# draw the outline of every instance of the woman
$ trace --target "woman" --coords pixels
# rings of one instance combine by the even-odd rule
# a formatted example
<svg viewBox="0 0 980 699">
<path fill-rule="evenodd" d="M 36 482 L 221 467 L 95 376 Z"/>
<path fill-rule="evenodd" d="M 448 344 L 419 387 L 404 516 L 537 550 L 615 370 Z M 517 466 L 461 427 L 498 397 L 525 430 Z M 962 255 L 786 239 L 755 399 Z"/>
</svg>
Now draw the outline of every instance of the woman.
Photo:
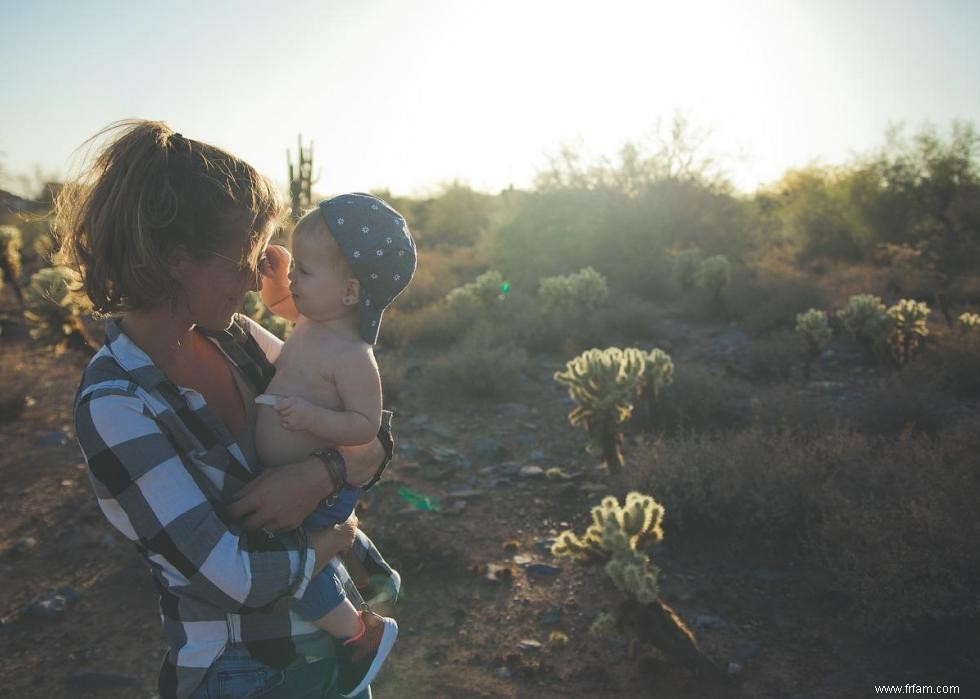
<svg viewBox="0 0 980 699">
<path fill-rule="evenodd" d="M 160 122 L 132 121 L 115 124 L 98 136 L 113 137 L 79 181 L 66 188 L 58 203 L 57 222 L 64 262 L 74 268 L 96 312 L 106 315 L 106 342 L 84 371 L 75 406 L 75 430 L 101 507 L 110 522 L 134 542 L 148 563 L 160 596 L 160 611 L 169 647 L 158 678 L 161 698 L 264 696 L 270 698 L 331 697 L 336 665 L 332 638 L 289 613 L 289 599 L 301 597 L 309 579 L 350 546 L 370 571 L 386 576 L 397 590 L 397 577 L 352 520 L 333 530 L 307 532 L 299 525 L 320 501 L 340 489 L 336 474 L 346 471 L 354 477 L 379 474 L 392 455 L 388 413 L 378 439 L 368 445 L 323 453 L 258 475 L 253 439 L 256 396 L 267 386 L 282 342 L 239 313 L 247 291 L 261 289 L 262 278 L 290 261 L 287 250 L 267 244 L 284 212 L 281 198 L 270 182 L 241 160 L 208 144 L 187 139 Z M 334 560 L 341 578 L 351 587 L 346 571 Z"/>
</svg>

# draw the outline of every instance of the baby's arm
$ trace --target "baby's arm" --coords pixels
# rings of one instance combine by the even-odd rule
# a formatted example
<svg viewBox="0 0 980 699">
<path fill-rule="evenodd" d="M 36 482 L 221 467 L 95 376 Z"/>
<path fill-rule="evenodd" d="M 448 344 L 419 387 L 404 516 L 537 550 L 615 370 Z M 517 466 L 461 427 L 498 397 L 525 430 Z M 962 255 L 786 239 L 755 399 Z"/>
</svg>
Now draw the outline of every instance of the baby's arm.
<svg viewBox="0 0 980 699">
<path fill-rule="evenodd" d="M 284 428 L 295 431 L 304 430 L 333 445 L 357 445 L 369 442 L 377 435 L 381 422 L 382 396 L 380 375 L 372 349 L 369 345 L 363 344 L 355 348 L 343 351 L 332 357 L 330 369 L 344 409 L 334 410 L 318 407 L 301 398 L 287 398 L 277 402 L 275 408 L 279 413 Z"/>
</svg>

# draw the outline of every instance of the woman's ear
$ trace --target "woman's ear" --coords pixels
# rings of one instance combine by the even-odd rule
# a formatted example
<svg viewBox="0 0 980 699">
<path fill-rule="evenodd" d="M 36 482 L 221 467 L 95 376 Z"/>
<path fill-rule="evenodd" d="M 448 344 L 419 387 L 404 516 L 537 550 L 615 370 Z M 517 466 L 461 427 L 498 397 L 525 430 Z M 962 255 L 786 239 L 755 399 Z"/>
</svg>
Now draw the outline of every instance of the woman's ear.
<svg viewBox="0 0 980 699">
<path fill-rule="evenodd" d="M 184 245 L 178 244 L 166 256 L 168 266 L 172 274 L 177 278 L 184 271 L 190 258 L 189 252 Z"/>
</svg>

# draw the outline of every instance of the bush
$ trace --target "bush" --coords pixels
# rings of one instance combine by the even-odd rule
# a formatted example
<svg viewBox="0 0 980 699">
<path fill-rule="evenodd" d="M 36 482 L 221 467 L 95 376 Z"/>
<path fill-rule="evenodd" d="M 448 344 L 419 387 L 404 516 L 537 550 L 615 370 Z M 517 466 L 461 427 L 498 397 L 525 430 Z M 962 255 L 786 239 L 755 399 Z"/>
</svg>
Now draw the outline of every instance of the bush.
<svg viewBox="0 0 980 699">
<path fill-rule="evenodd" d="M 886 443 L 880 451 L 867 450 L 843 462 L 834 475 L 812 493 L 811 506 L 814 513 L 806 541 L 811 560 L 829 573 L 830 585 L 853 601 L 846 617 L 863 630 L 882 636 L 893 636 L 925 626 L 980 616 L 980 552 L 975 544 L 980 538 L 980 479 L 980 453 L 977 449 L 975 427 L 969 420 L 950 429 L 936 441 L 909 433 Z"/>
<path fill-rule="evenodd" d="M 800 363 L 800 352 L 803 345 L 796 333 L 790 330 L 782 330 L 762 337 L 752 338 L 738 362 L 738 366 L 742 375 L 751 381 L 765 382 L 784 381 L 791 378 Z"/>
<path fill-rule="evenodd" d="M 523 349 L 512 344 L 497 344 L 497 334 L 492 327 L 485 323 L 480 323 L 467 333 L 459 343 L 427 365 L 421 379 L 422 388 L 432 400 L 443 400 L 447 398 L 493 398 L 511 395 L 523 378 L 523 371 L 528 361 L 527 353 Z"/>
<path fill-rule="evenodd" d="M 796 314 L 804 312 L 808 309 L 826 307 L 827 295 L 820 287 L 804 277 L 777 273 L 755 271 L 744 275 L 735 274 L 726 298 L 729 310 L 748 333 L 758 336 L 785 329 L 793 329 L 793 320 Z"/>
<path fill-rule="evenodd" d="M 751 416 L 750 387 L 743 381 L 714 374 L 701 366 L 684 362 L 675 365 L 673 383 L 670 391 L 665 392 L 656 402 L 654 423 L 668 434 L 682 433 L 687 430 L 702 431 L 729 430 L 747 424 Z"/>
<path fill-rule="evenodd" d="M 596 310 L 605 304 L 609 296 L 609 290 L 605 277 L 589 266 L 574 274 L 541 278 L 539 286 L 539 296 L 545 309 L 568 308 L 578 312 Z"/>
</svg>

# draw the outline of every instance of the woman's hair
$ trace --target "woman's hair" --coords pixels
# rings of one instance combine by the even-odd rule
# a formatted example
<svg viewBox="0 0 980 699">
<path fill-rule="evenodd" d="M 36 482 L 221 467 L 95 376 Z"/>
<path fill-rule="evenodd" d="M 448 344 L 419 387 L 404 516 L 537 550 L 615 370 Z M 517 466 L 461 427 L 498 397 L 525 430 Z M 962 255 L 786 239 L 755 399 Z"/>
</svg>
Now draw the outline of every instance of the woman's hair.
<svg viewBox="0 0 980 699">
<path fill-rule="evenodd" d="M 285 211 L 281 196 L 272 183 L 242 160 L 211 145 L 184 137 L 159 121 L 127 120 L 112 124 L 88 141 L 89 146 L 111 138 L 77 180 L 65 186 L 56 201 L 55 230 L 61 240 L 60 261 L 80 274 L 81 286 L 97 313 L 106 314 L 151 308 L 177 299 L 181 287 L 170 272 L 169 257 L 178 245 L 200 259 L 236 242 L 249 243 L 250 252 L 240 264 L 256 267 L 261 253 L 260 239 L 271 224 L 278 225 Z"/>
</svg>

